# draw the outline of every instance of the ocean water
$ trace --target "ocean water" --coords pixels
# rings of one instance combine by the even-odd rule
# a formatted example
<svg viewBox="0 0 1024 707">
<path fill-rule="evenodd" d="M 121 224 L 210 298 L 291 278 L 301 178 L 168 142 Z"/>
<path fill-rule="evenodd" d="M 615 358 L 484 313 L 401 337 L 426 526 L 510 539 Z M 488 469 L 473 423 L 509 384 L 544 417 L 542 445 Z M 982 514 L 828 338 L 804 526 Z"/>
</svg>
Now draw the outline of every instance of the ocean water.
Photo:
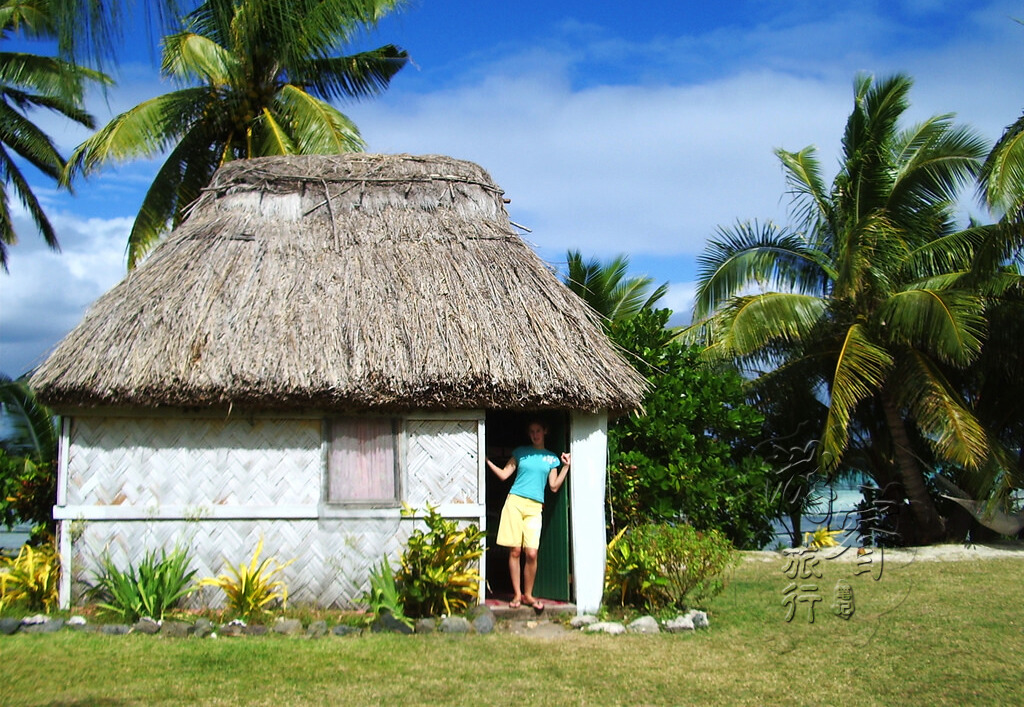
<svg viewBox="0 0 1024 707">
<path fill-rule="evenodd" d="M 860 546 L 859 538 L 857 534 L 857 506 L 863 499 L 863 492 L 858 488 L 835 488 L 823 487 L 818 491 L 819 501 L 801 517 L 801 533 L 812 532 L 820 527 L 832 530 L 845 530 L 842 534 L 835 538 L 837 542 L 850 546 Z M 789 523 L 788 519 L 777 519 L 773 522 L 774 538 L 761 549 L 771 550 L 780 547 L 789 547 L 793 544 L 788 528 Z"/>
<path fill-rule="evenodd" d="M 27 542 L 30 536 L 31 526 L 27 524 L 20 524 L 13 526 L 12 530 L 7 530 L 6 526 L 0 524 L 0 550 L 17 551 L 23 544 Z"/>
</svg>

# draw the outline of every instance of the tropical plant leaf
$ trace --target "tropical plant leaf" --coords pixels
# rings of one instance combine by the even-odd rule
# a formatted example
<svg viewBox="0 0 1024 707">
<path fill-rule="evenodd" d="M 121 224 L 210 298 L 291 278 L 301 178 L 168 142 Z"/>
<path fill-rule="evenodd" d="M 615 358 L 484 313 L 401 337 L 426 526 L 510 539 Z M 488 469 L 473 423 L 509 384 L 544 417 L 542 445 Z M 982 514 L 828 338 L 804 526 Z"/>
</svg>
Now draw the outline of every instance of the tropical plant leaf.
<svg viewBox="0 0 1024 707">
<path fill-rule="evenodd" d="M 907 383 L 901 387 L 901 403 L 909 409 L 922 432 L 940 458 L 969 469 L 979 469 L 989 456 L 989 444 L 985 430 L 935 363 L 918 351 L 913 351 L 901 359 L 897 374 Z"/>
<path fill-rule="evenodd" d="M 968 291 L 915 288 L 905 290 L 894 295 L 879 309 L 879 316 L 888 330 L 891 341 L 910 345 L 919 350 L 931 351 L 943 362 L 964 366 L 975 360 L 981 350 L 985 327 L 983 298 Z"/>
<path fill-rule="evenodd" d="M 821 448 L 822 465 L 825 471 L 831 471 L 839 464 L 848 444 L 850 419 L 856 405 L 882 387 L 892 366 L 893 358 L 888 352 L 870 340 L 862 325 L 854 325 L 849 328 L 838 355 L 830 389 L 831 400 L 827 414 Z"/>
</svg>

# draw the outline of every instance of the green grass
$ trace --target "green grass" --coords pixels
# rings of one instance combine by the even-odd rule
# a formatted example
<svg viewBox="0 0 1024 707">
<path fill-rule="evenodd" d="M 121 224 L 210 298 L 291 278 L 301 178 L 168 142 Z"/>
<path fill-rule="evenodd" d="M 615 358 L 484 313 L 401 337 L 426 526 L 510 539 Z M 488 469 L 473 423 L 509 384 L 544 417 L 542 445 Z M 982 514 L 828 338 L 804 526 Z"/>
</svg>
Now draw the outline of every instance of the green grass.
<svg viewBox="0 0 1024 707">
<path fill-rule="evenodd" d="M 436 635 L 405 637 L 384 635 L 308 640 L 273 636 L 209 640 L 177 640 L 143 636 L 112 637 L 78 633 L 0 637 L 0 704 L 372 704 L 814 704 L 1019 704 L 1024 702 L 1024 613 L 1020 608 L 1020 587 L 1024 585 L 1024 560 L 895 563 L 887 559 L 881 581 L 852 576 L 854 564 L 822 563 L 821 595 L 814 624 L 807 622 L 804 608 L 787 624 L 781 591 L 790 580 L 782 574 L 782 561 L 746 563 L 737 569 L 727 589 L 710 606 L 712 629 L 684 635 L 618 636 L 571 634 L 563 639 L 547 640 L 507 635 L 465 636 Z M 856 613 L 848 622 L 831 615 L 832 589 L 840 575 L 848 578 L 855 591 Z"/>
</svg>

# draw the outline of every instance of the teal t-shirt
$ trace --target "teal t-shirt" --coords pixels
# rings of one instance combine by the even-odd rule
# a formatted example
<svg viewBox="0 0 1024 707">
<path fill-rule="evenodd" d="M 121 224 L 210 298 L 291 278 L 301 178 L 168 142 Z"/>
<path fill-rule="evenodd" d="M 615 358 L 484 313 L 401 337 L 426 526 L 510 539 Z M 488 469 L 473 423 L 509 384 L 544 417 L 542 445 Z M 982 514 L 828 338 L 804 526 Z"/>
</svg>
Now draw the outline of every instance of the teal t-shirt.
<svg viewBox="0 0 1024 707">
<path fill-rule="evenodd" d="M 548 450 L 538 449 L 531 446 L 520 446 L 513 451 L 513 455 L 517 462 L 517 474 L 510 493 L 543 503 L 548 475 L 551 469 L 559 467 L 561 462 L 558 456 Z"/>
</svg>

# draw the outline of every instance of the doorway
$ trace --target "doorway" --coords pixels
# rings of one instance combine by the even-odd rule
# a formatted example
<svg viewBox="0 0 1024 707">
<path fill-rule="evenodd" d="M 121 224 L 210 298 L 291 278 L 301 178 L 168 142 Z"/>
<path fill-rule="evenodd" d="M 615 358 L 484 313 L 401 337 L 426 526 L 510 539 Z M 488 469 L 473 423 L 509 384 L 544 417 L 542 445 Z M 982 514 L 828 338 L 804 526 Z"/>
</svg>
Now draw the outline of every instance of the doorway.
<svg viewBox="0 0 1024 707">
<path fill-rule="evenodd" d="M 571 579 L 572 575 L 571 562 L 569 486 L 572 472 L 557 495 L 548 489 L 545 496 L 542 533 L 539 551 L 538 570 L 534 591 L 538 598 L 560 601 L 570 601 L 572 594 Z M 558 455 L 570 448 L 568 414 L 561 412 L 534 413 L 506 411 L 487 411 L 485 427 L 485 446 L 487 457 L 501 467 L 508 461 L 516 447 L 529 443 L 526 431 L 530 421 L 539 420 L 547 427 L 546 448 Z M 508 599 L 512 594 L 511 580 L 508 574 L 508 549 L 497 545 L 496 540 L 501 511 L 515 476 L 504 482 L 487 469 L 486 477 L 487 551 L 486 559 L 487 575 L 487 598 Z"/>
</svg>

